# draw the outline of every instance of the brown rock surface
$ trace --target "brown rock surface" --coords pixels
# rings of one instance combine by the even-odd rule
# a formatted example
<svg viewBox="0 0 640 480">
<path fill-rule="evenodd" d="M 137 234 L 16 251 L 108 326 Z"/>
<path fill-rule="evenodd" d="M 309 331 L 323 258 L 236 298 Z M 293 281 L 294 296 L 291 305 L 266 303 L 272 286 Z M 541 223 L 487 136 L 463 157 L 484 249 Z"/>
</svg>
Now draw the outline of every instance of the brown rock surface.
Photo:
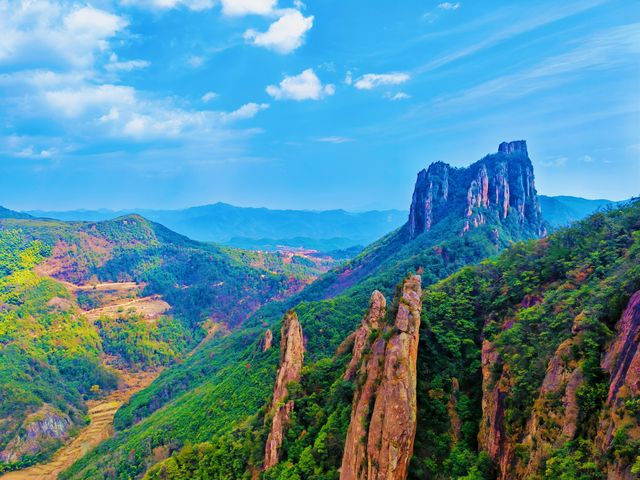
<svg viewBox="0 0 640 480">
<path fill-rule="evenodd" d="M 640 390 L 640 290 L 630 298 L 626 308 L 616 326 L 616 336 L 603 359 L 601 364 L 602 368 L 610 373 L 610 384 L 606 404 L 607 408 L 601 418 L 596 445 L 604 453 L 610 450 L 615 432 L 621 429 L 625 430 L 629 441 L 640 441 L 640 427 L 637 415 L 630 414 L 624 406 L 625 400 L 629 398 L 637 398 Z M 607 479 L 630 480 L 637 477 L 630 472 L 631 465 L 624 461 L 614 457 L 607 466 Z"/>
<path fill-rule="evenodd" d="M 262 352 L 266 351 L 270 349 L 272 345 L 273 337 L 272 331 L 269 329 L 267 329 L 264 335 L 262 345 Z"/>
<path fill-rule="evenodd" d="M 583 373 L 572 352 L 577 342 L 575 337 L 566 340 L 560 344 L 551 358 L 540 391 L 539 396 L 534 405 L 533 412 L 527 426 L 527 434 L 524 443 L 530 451 L 528 465 L 518 465 L 513 475 L 519 478 L 533 476 L 539 472 L 545 460 L 553 449 L 561 447 L 565 442 L 573 440 L 577 430 L 579 410 L 577 396 L 577 391 L 584 381 Z M 562 400 L 560 404 L 553 399 L 561 396 Z"/>
<path fill-rule="evenodd" d="M 481 357 L 483 385 L 482 408 L 482 420 L 478 436 L 479 449 L 486 451 L 495 464 L 499 466 L 502 473 L 501 479 L 507 479 L 505 472 L 509 470 L 512 457 L 511 447 L 504 429 L 504 402 L 508 391 L 509 375 L 508 371 L 503 368 L 500 377 L 494 380 L 494 372 L 499 361 L 499 355 L 492 343 L 485 339 L 482 345 Z"/>
<path fill-rule="evenodd" d="M 265 470 L 277 464 L 279 457 L 285 430 L 290 420 L 290 415 L 294 407 L 294 401 L 283 402 L 288 395 L 287 385 L 291 382 L 299 381 L 303 362 L 304 345 L 301 325 L 295 312 L 291 311 L 285 315 L 282 326 L 280 348 L 281 346 L 280 364 L 276 378 L 273 397 L 270 408 L 270 414 L 272 418 L 272 423 L 266 445 L 263 466 Z"/>
<path fill-rule="evenodd" d="M 356 389 L 343 457 L 340 479 L 345 480 L 401 480 L 407 477 L 409 462 L 412 454 L 416 428 L 416 367 L 421 307 L 421 277 L 415 274 L 403 283 L 394 324 L 386 326 L 384 334 L 373 341 L 370 354 L 362 359 L 359 374 L 364 379 L 361 387 Z"/>
<path fill-rule="evenodd" d="M 380 323 L 384 318 L 386 311 L 386 300 L 382 293 L 376 290 L 371 296 L 370 300 L 369 309 L 362 321 L 361 325 L 354 335 L 353 354 L 344 376 L 344 380 L 350 380 L 354 378 L 360 365 L 364 351 L 369 344 L 369 338 L 372 332 L 379 329 Z"/>
</svg>

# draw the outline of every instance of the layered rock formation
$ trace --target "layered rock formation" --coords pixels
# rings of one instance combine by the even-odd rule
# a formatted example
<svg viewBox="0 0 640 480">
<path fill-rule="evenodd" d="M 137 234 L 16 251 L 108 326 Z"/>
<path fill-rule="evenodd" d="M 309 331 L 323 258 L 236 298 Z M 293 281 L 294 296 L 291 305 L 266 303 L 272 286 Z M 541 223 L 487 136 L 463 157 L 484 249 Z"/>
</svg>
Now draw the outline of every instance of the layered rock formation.
<svg viewBox="0 0 640 480">
<path fill-rule="evenodd" d="M 28 416 L 22 424 L 21 434 L 13 438 L 0 452 L 0 461 L 5 462 L 18 462 L 23 456 L 30 455 L 35 455 L 39 453 L 54 441 L 66 441 L 69 437 L 69 431 L 73 425 L 72 420 L 65 414 L 56 408 L 48 404 L 44 404 L 38 411 Z"/>
<path fill-rule="evenodd" d="M 560 344 L 548 363 L 545 375 L 524 432 L 521 436 L 510 436 L 505 430 L 505 400 L 512 390 L 508 365 L 503 365 L 497 351 L 489 341 L 485 340 L 482 347 L 482 382 L 483 386 L 482 413 L 478 441 L 480 449 L 487 452 L 499 470 L 499 478 L 504 480 L 534 477 L 544 470 L 545 462 L 552 452 L 556 451 L 577 437 L 581 419 L 579 393 L 585 382 L 582 358 L 578 354 L 587 340 L 578 314 L 572 328 L 573 335 Z M 622 431 L 628 445 L 640 441 L 640 426 L 637 413 L 627 407 L 626 400 L 636 401 L 640 396 L 640 290 L 631 297 L 616 327 L 616 337 L 603 355 L 601 368 L 611 375 L 605 405 L 601 411 L 597 435 L 594 443 L 600 459 L 607 459 L 601 466 L 607 470 L 607 478 L 613 480 L 630 480 L 637 477 L 631 473 L 632 460 L 618 457 L 614 443 L 614 436 Z M 516 449 L 527 451 L 526 455 L 516 455 Z"/>
<path fill-rule="evenodd" d="M 412 456 L 416 427 L 416 369 L 421 307 L 421 276 L 415 275 L 404 281 L 398 300 L 397 310 L 393 324 L 389 319 L 384 325 L 380 324 L 385 300 L 379 292 L 373 292 L 370 309 L 355 338 L 368 338 L 365 342 L 354 343 L 354 358 L 358 358 L 358 385 L 353 398 L 352 413 L 343 454 L 340 479 L 345 480 L 399 480 L 407 478 L 409 462 Z"/>
<path fill-rule="evenodd" d="M 584 381 L 583 373 L 579 363 L 573 352 L 578 351 L 580 339 L 574 337 L 566 340 L 559 345 L 549 363 L 546 372 L 539 394 L 534 406 L 532 415 L 527 425 L 527 434 L 524 443 L 530 452 L 528 463 L 520 462 L 514 467 L 519 478 L 534 475 L 539 472 L 552 449 L 561 447 L 566 442 L 573 440 L 577 431 L 579 415 L 577 392 Z M 505 466 L 512 463 L 514 459 L 510 458 L 502 461 Z M 561 402 L 556 401 L 560 398 Z"/>
<path fill-rule="evenodd" d="M 271 418 L 271 426 L 266 444 L 263 465 L 265 470 L 273 466 L 278 462 L 285 430 L 290 420 L 290 416 L 294 406 L 293 400 L 286 401 L 288 394 L 287 384 L 299 381 L 302 368 L 304 352 L 304 343 L 301 325 L 295 312 L 290 311 L 284 316 L 281 332 L 281 344 L 280 365 L 277 373 L 272 401 L 269 411 Z"/>
<path fill-rule="evenodd" d="M 271 330 L 267 329 L 265 332 L 264 336 L 261 343 L 262 350 L 263 352 L 268 350 L 271 348 L 273 340 L 273 335 Z"/>
<path fill-rule="evenodd" d="M 481 355 L 483 396 L 482 397 L 482 417 L 478 437 L 479 448 L 487 452 L 495 464 L 499 466 L 503 473 L 511 459 L 511 448 L 504 427 L 505 400 L 508 390 L 508 373 L 503 372 L 495 379 L 494 374 L 500 361 L 500 357 L 493 344 L 485 339 L 482 345 Z"/>
<path fill-rule="evenodd" d="M 358 371 L 364 351 L 369 345 L 371 335 L 377 332 L 384 318 L 386 311 L 386 300 L 382 293 L 377 290 L 375 290 L 370 298 L 369 309 L 362 321 L 361 325 L 354 335 L 353 354 L 344 376 L 345 380 L 352 380 Z"/>
<path fill-rule="evenodd" d="M 606 401 L 607 411 L 601 418 L 597 443 L 600 450 L 604 453 L 611 449 L 615 432 L 624 431 L 629 441 L 640 442 L 640 428 L 637 411 L 634 415 L 625 405 L 625 401 L 629 399 L 638 399 L 640 392 L 640 290 L 631 297 L 616 327 L 616 336 L 602 361 L 602 368 L 610 374 L 610 383 Z M 630 472 L 631 464 L 614 457 L 607 465 L 608 479 L 629 480 L 638 477 Z"/>
<path fill-rule="evenodd" d="M 428 231 L 437 223 L 446 218 L 451 218 L 458 223 L 462 222 L 462 233 L 486 223 L 489 216 L 495 216 L 497 221 L 505 221 L 510 215 L 533 236 L 540 236 L 544 234 L 540 209 L 536 192 L 532 165 L 529 159 L 525 140 L 500 144 L 498 153 L 486 157 L 467 168 L 454 168 L 442 162 L 436 162 L 427 169 L 419 172 L 414 192 L 409 218 L 409 233 L 412 239 Z"/>
</svg>

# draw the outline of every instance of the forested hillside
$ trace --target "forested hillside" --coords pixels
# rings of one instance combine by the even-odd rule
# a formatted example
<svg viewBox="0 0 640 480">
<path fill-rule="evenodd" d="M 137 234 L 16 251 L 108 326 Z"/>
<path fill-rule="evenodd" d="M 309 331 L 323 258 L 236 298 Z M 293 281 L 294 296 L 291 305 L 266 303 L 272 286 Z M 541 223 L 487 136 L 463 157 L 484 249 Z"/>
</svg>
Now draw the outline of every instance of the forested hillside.
<svg viewBox="0 0 640 480">
<path fill-rule="evenodd" d="M 105 222 L 92 223 L 37 220 L 8 212 L 0 222 L 0 446 L 0 469 L 14 469 L 44 460 L 86 424 L 87 400 L 101 398 L 119 385 L 120 370 L 130 372 L 160 368 L 179 360 L 206 336 L 212 337 L 241 322 L 254 310 L 269 300 L 284 298 L 300 289 L 332 264 L 332 260 L 293 254 L 251 252 L 197 243 L 136 215 Z"/>
<path fill-rule="evenodd" d="M 177 368 L 167 369 L 152 386 L 133 398 L 116 416 L 117 435 L 67 471 L 65 478 L 89 478 L 106 470 L 112 479 L 142 475 L 149 466 L 188 443 L 209 442 L 196 450 L 204 448 L 208 459 L 202 461 L 212 467 L 207 475 L 237 478 L 260 466 L 266 434 L 261 427 L 273 384 L 278 358 L 273 349 L 263 350 L 260 345 L 267 329 L 273 332 L 273 343 L 277 344 L 280 318 L 288 308 L 294 307 L 305 334 L 305 366 L 301 382 L 308 382 L 304 392 L 315 392 L 306 423 L 296 432 L 310 432 L 296 455 L 320 439 L 317 447 L 325 452 L 317 478 L 333 478 L 341 461 L 333 452 L 343 443 L 352 387 L 341 380 L 341 367 L 348 359 L 348 348 L 341 349 L 342 355 L 334 357 L 336 350 L 353 331 L 366 310 L 371 292 L 376 288 L 391 298 L 398 283 L 410 272 L 421 272 L 423 285 L 429 285 L 464 266 L 494 255 L 514 241 L 539 236 L 543 229 L 535 190 L 532 167 L 523 142 L 513 142 L 465 169 L 453 169 L 437 163 L 419 174 L 411 210 L 413 220 L 369 247 L 356 258 L 326 274 L 299 294 L 283 302 L 274 302 L 257 311 L 245 324 L 243 330 L 207 343 Z M 282 462 L 264 478 L 277 478 L 288 463 Z M 441 180 L 440 188 L 433 187 L 435 177 Z M 424 200 L 430 196 L 434 201 L 431 205 Z"/>
</svg>

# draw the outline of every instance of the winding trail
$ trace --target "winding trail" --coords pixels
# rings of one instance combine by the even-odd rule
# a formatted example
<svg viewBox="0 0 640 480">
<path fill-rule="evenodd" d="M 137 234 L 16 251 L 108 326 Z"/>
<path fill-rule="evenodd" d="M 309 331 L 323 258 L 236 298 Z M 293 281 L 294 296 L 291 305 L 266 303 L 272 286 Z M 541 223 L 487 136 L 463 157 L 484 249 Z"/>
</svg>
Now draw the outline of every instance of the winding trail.
<svg viewBox="0 0 640 480">
<path fill-rule="evenodd" d="M 75 462 L 100 443 L 113 435 L 113 419 L 117 410 L 134 394 L 146 387 L 159 375 L 160 371 L 131 373 L 121 371 L 123 382 L 121 387 L 103 399 L 87 402 L 89 409 L 90 424 L 83 428 L 78 435 L 68 444 L 57 451 L 48 463 L 35 465 L 29 468 L 0 475 L 0 480 L 52 480 L 57 478 L 60 473 L 68 468 Z"/>
</svg>

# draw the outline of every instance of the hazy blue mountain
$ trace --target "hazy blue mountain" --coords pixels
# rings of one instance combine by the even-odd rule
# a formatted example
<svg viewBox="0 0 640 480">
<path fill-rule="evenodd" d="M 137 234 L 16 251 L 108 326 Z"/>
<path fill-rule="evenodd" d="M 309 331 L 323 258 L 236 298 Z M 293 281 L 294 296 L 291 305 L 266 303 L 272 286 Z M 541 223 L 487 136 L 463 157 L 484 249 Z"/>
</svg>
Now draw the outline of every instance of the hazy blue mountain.
<svg viewBox="0 0 640 480">
<path fill-rule="evenodd" d="M 567 196 L 548 196 L 540 195 L 539 200 L 542 212 L 544 218 L 552 228 L 556 228 L 566 226 L 575 221 L 580 220 L 599 210 L 603 210 L 609 207 L 622 203 L 604 199 L 587 199 L 579 197 Z"/>
<path fill-rule="evenodd" d="M 9 218 L 22 219 L 31 218 L 31 215 L 30 215 L 26 213 L 14 211 L 0 206 L 0 218 Z"/>
<path fill-rule="evenodd" d="M 353 212 L 342 210 L 316 211 L 300 210 L 275 210 L 264 208 L 239 207 L 223 203 L 208 205 L 176 210 L 159 210 L 137 209 L 115 211 L 106 209 L 92 210 L 49 211 L 35 210 L 22 213 L 0 208 L 0 216 L 16 218 L 20 215 L 30 214 L 37 217 L 45 217 L 68 221 L 102 221 L 133 213 L 138 213 L 179 233 L 200 241 L 210 241 L 247 249 L 274 250 L 280 246 L 297 247 L 322 251 L 341 250 L 360 245 L 367 245 L 399 227 L 406 221 L 408 212 L 400 210 Z M 616 203 L 605 199 L 595 200 L 566 196 L 548 196 L 540 195 L 539 200 L 543 217 L 553 229 L 564 226 Z"/>
<path fill-rule="evenodd" d="M 269 248 L 281 245 L 327 250 L 343 249 L 358 245 L 366 245 L 402 225 L 407 220 L 407 212 L 399 210 L 356 212 L 348 212 L 344 210 L 315 211 L 289 210 L 273 210 L 265 208 L 252 208 L 238 207 L 222 203 L 195 207 L 179 210 L 147 210 L 143 209 L 114 211 L 109 210 L 31 211 L 31 215 L 69 221 L 100 221 L 112 219 L 125 214 L 138 213 L 175 231 L 196 240 L 209 241 L 247 248 Z"/>
</svg>

